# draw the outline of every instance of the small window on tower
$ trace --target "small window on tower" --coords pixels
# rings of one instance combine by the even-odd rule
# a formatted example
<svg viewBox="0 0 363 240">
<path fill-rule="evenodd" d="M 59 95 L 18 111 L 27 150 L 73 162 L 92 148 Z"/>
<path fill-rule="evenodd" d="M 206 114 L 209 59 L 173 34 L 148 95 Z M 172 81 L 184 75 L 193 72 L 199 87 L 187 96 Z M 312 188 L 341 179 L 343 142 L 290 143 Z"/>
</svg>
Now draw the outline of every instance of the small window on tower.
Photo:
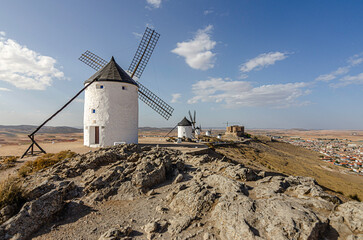
<svg viewBox="0 0 363 240">
<path fill-rule="evenodd" d="M 124 86 L 122 86 L 122 90 L 126 90 L 126 87 Z"/>
<path fill-rule="evenodd" d="M 95 113 L 97 111 L 94 109 L 92 109 L 92 113 Z"/>
<path fill-rule="evenodd" d="M 103 89 L 104 87 L 104 85 L 98 84 L 96 86 L 97 89 Z"/>
</svg>

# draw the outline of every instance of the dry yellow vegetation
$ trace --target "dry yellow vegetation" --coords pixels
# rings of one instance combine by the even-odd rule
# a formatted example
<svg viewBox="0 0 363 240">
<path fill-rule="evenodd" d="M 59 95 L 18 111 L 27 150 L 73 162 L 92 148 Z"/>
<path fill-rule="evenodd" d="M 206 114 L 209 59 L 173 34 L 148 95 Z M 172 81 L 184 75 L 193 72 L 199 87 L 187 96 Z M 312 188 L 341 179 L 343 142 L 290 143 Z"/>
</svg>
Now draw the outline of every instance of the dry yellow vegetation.
<svg viewBox="0 0 363 240">
<path fill-rule="evenodd" d="M 69 150 L 65 151 L 62 151 L 58 153 L 48 153 L 41 156 L 37 158 L 33 161 L 26 162 L 19 170 L 18 173 L 20 176 L 24 177 L 32 173 L 53 165 L 65 159 L 70 158 L 76 155 L 76 153 Z"/>
<path fill-rule="evenodd" d="M 319 160 L 319 153 L 287 143 L 276 141 L 272 141 L 266 137 L 254 138 L 251 142 L 244 144 L 240 144 L 228 146 L 220 146 L 216 147 L 216 151 L 221 153 L 232 159 L 249 167 L 260 169 L 267 171 L 273 171 L 282 173 L 288 175 L 313 177 L 321 186 L 338 193 L 343 193 L 345 197 L 358 195 L 359 199 L 363 199 L 363 177 L 353 173 L 347 173 L 345 169 Z"/>
<path fill-rule="evenodd" d="M 14 167 L 16 162 L 19 157 L 15 156 L 2 156 L 4 157 L 0 157 L 0 170 L 8 169 L 9 168 Z"/>
<path fill-rule="evenodd" d="M 0 182 L 0 209 L 5 206 L 7 205 L 16 204 L 17 206 L 20 205 L 23 200 L 23 191 L 19 182 L 18 179 L 13 177 L 14 178 L 9 178 L 5 181 Z"/>
</svg>

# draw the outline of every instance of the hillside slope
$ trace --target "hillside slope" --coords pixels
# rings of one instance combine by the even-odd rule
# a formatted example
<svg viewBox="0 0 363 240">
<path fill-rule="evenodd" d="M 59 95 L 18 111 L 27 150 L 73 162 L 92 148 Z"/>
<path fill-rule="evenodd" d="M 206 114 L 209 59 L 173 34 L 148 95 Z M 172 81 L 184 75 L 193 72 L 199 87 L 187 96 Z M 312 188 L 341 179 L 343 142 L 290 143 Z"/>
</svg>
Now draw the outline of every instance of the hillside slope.
<svg viewBox="0 0 363 240">
<path fill-rule="evenodd" d="M 218 240 L 241 239 L 307 239 L 311 240 L 326 239 L 358 239 L 363 236 L 363 204 L 353 200 L 342 204 L 339 198 L 324 191 L 312 178 L 289 176 L 261 171 L 255 171 L 211 150 L 183 154 L 179 151 L 163 148 L 142 147 L 135 145 L 122 145 L 87 153 L 67 159 L 20 180 L 25 191 L 25 203 L 20 210 L 8 205 L 0 211 L 0 239 L 93 239 L 97 240 L 124 239 L 213 239 Z"/>
<path fill-rule="evenodd" d="M 319 154 L 316 152 L 284 142 L 272 141 L 266 137 L 260 137 L 247 143 L 230 146 L 218 146 L 216 150 L 220 153 L 225 155 L 234 160 L 245 165 L 253 168 L 279 172 L 288 175 L 312 177 L 321 185 L 328 189 L 341 193 L 345 196 L 353 195 L 357 194 L 361 200 L 363 197 L 363 177 L 352 173 L 347 173 L 345 169 L 319 160 Z"/>
</svg>

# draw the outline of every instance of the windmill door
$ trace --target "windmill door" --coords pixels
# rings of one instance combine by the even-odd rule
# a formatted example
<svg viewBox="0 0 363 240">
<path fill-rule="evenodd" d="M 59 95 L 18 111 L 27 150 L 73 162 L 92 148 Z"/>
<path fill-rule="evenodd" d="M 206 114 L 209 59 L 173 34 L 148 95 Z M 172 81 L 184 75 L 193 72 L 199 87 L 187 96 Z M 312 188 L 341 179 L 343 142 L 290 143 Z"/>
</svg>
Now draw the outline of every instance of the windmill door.
<svg viewBox="0 0 363 240">
<path fill-rule="evenodd" d="M 99 144 L 99 126 L 95 126 L 95 144 Z"/>
</svg>

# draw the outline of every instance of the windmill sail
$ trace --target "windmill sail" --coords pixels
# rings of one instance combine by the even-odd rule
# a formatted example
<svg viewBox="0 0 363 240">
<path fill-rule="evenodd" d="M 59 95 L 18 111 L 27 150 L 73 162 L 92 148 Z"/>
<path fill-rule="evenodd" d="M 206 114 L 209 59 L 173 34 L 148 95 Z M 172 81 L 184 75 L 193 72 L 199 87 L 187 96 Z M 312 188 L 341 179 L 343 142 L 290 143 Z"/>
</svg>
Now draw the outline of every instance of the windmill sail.
<svg viewBox="0 0 363 240">
<path fill-rule="evenodd" d="M 108 63 L 108 62 L 95 54 L 87 50 L 86 52 L 82 54 L 79 58 L 80 61 L 84 62 L 84 63 L 97 71 L 99 70 Z"/>
<path fill-rule="evenodd" d="M 132 79 L 135 75 L 138 78 L 140 78 L 150 58 L 160 36 L 160 34 L 150 28 L 146 28 L 145 32 L 137 50 L 128 70 L 131 74 Z M 137 82 L 139 86 L 139 99 L 141 100 L 155 111 L 167 120 L 169 119 L 172 114 L 174 109 L 164 101 L 139 82 Z M 87 51 L 78 59 L 98 71 L 100 69 L 108 63 L 103 59 L 89 51 Z"/>
<path fill-rule="evenodd" d="M 167 120 L 171 117 L 172 114 L 174 109 L 164 101 L 157 96 L 139 82 L 137 81 L 136 81 L 139 86 L 139 97 L 142 101 Z"/>
<path fill-rule="evenodd" d="M 147 27 L 137 50 L 131 63 L 128 70 L 131 74 L 132 79 L 135 75 L 137 78 L 140 78 L 152 54 L 155 47 L 160 36 L 161 35 L 154 30 L 153 30 Z"/>
</svg>

